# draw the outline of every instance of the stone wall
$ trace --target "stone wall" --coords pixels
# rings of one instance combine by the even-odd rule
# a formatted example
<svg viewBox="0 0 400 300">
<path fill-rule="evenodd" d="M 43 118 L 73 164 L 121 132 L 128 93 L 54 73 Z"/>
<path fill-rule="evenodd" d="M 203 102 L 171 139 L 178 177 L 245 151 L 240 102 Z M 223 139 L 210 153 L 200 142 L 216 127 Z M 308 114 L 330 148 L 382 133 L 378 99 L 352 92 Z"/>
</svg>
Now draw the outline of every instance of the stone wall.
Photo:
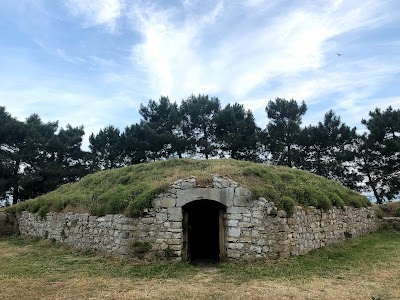
<svg viewBox="0 0 400 300">
<path fill-rule="evenodd" d="M 20 234 L 25 235 L 41 237 L 70 245 L 78 249 L 86 249 L 97 250 L 102 252 L 115 254 L 121 256 L 125 256 L 130 254 L 130 247 L 134 226 L 131 219 L 121 215 L 108 215 L 101 217 L 90 216 L 89 214 L 57 213 L 52 212 L 48 213 L 43 219 L 38 215 L 24 211 L 18 218 Z"/>
<path fill-rule="evenodd" d="M 176 257 L 178 260 L 185 256 L 184 236 L 185 232 L 183 218 L 186 204 L 196 201 L 209 200 L 221 203 L 225 209 L 223 214 L 224 234 L 223 239 L 227 260 L 266 259 L 274 259 L 300 255 L 323 246 L 339 242 L 349 237 L 364 235 L 379 228 L 380 222 L 376 217 L 373 208 L 356 208 L 346 207 L 342 209 L 334 208 L 325 212 L 312 207 L 305 209 L 297 207 L 294 216 L 287 217 L 285 211 L 278 211 L 273 203 L 263 198 L 252 199 L 249 191 L 230 180 L 214 174 L 209 183 L 204 183 L 200 187 L 194 177 L 174 182 L 168 192 L 161 194 L 152 201 L 152 208 L 144 210 L 142 216 L 135 218 L 128 218 L 122 215 L 109 215 L 102 217 L 94 217 L 87 214 L 57 213 L 48 213 L 43 220 L 34 214 L 23 212 L 19 217 L 19 229 L 22 234 L 39 236 L 68 244 L 80 249 L 86 248 L 114 254 L 124 257 L 139 253 L 142 245 L 152 245 L 147 254 L 148 258 Z"/>
<path fill-rule="evenodd" d="M 346 207 L 342 209 L 336 208 L 326 211 L 310 207 L 305 210 L 298 206 L 293 216 L 287 217 L 285 211 L 278 211 L 272 202 L 267 202 L 264 198 L 260 198 L 256 201 L 252 201 L 252 205 L 244 207 L 232 207 L 227 209 L 226 219 L 227 233 L 226 239 L 227 251 L 227 257 L 233 259 L 243 259 L 266 258 L 274 259 L 302 255 L 312 250 L 342 241 L 349 237 L 365 235 L 376 230 L 380 227 L 380 221 L 376 218 L 373 207 L 361 208 Z"/>
<path fill-rule="evenodd" d="M 310 207 L 306 210 L 298 206 L 294 215 L 288 218 L 284 211 L 279 211 L 275 214 L 272 210 L 266 219 L 266 226 L 268 242 L 271 246 L 270 253 L 270 257 L 285 257 L 301 255 L 318 248 L 337 243 L 351 237 L 361 236 L 377 230 L 380 226 L 380 220 L 376 217 L 373 207 L 363 208 L 346 207 L 342 209 L 334 207 L 332 210 L 325 211 Z"/>
</svg>

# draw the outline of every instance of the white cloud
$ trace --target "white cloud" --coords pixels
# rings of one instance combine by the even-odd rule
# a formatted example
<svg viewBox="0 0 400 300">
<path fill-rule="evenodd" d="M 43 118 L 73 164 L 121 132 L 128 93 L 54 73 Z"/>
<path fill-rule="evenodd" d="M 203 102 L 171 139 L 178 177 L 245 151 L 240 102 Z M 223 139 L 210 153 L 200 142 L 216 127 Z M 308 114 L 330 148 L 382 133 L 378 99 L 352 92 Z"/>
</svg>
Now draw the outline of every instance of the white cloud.
<svg viewBox="0 0 400 300">
<path fill-rule="evenodd" d="M 171 10 L 156 11 L 152 6 L 136 6 L 132 11 L 132 20 L 137 27 L 142 33 L 145 40 L 144 43 L 135 46 L 133 50 L 133 61 L 146 72 L 151 82 L 150 85 L 154 91 L 158 94 L 177 96 L 187 95 L 193 92 L 202 91 L 210 92 L 214 85 L 209 82 L 203 81 L 205 69 L 197 63 L 203 59 L 201 53 L 197 52 L 199 45 L 198 40 L 201 29 L 213 23 L 222 9 L 222 4 L 218 3 L 209 14 L 200 17 L 202 18 L 186 20 L 181 24 L 176 24 L 173 20 L 175 11 Z M 184 78 L 180 77 L 184 74 Z"/>
<path fill-rule="evenodd" d="M 116 27 L 117 20 L 123 15 L 123 11 L 125 7 L 125 0 L 67 0 L 65 4 L 68 7 L 72 14 L 83 19 L 83 22 L 85 26 L 105 25 L 110 31 L 114 31 Z"/>
<path fill-rule="evenodd" d="M 31 50 L 20 47 L 16 52 L 13 44 L 3 49 L 2 71 L 0 75 L 0 102 L 13 114 L 22 119 L 35 112 L 50 122 L 59 119 L 62 126 L 69 121 L 74 127 L 83 123 L 88 134 L 110 124 L 123 127 L 139 120 L 137 112 L 140 102 L 145 103 L 162 95 L 168 95 L 173 100 L 179 101 L 193 93 L 204 93 L 219 97 L 224 104 L 240 102 L 253 111 L 260 126 L 264 127 L 266 120 L 265 107 L 268 101 L 277 97 L 305 100 L 309 108 L 304 123 L 321 121 L 327 109 L 333 108 L 345 123 L 359 125 L 359 121 L 377 106 L 384 108 L 399 103 L 399 87 L 395 81 L 400 71 L 399 40 L 393 33 L 384 31 L 386 22 L 391 22 L 392 31 L 398 26 L 399 14 L 389 6 L 395 2 L 338 0 L 324 1 L 290 1 L 268 0 L 230 1 L 183 0 L 179 1 L 115 0 L 66 0 L 63 5 L 69 9 L 70 15 L 87 27 L 100 27 L 84 32 L 75 27 L 72 35 L 77 42 L 70 46 L 71 37 L 68 33 L 60 35 L 70 24 L 62 10 L 52 10 L 53 6 L 43 1 L 24 0 L 23 4 L 8 0 L 10 7 L 21 7 L 19 23 L 26 21 L 32 39 L 38 46 Z M 109 35 L 106 43 L 96 31 L 105 28 L 112 32 L 118 30 L 118 35 Z M 132 25 L 131 31 L 120 25 L 128 18 Z M 32 21 L 36 12 L 40 13 L 37 22 Z M 132 111 L 126 116 L 126 106 Z M 344 53 L 340 58 L 336 52 Z M 35 10 L 30 6 L 39 6 Z"/>
<path fill-rule="evenodd" d="M 236 99 L 254 98 L 254 93 L 261 88 L 273 90 L 278 87 L 282 91 L 293 90 L 294 97 L 308 98 L 320 90 L 320 71 L 328 68 L 328 73 L 334 73 L 329 65 L 330 55 L 343 50 L 334 40 L 338 36 L 363 28 L 375 27 L 384 16 L 384 6 L 373 1 L 366 1 L 361 5 L 353 1 L 332 1 L 331 5 L 317 5 L 312 2 L 299 6 L 281 7 L 279 15 L 274 15 L 277 6 L 266 6 L 272 11 L 265 11 L 263 16 L 258 16 L 253 20 L 255 10 L 241 7 L 243 11 L 239 18 L 231 12 L 239 7 L 232 7 L 232 3 L 219 3 L 200 15 L 194 11 L 182 13 L 176 9 L 168 9 L 145 5 L 136 5 L 130 14 L 136 29 L 142 34 L 143 41 L 133 47 L 134 63 L 146 73 L 154 94 L 166 94 L 175 99 L 187 96 L 191 93 L 204 93 L 217 94 Z M 262 6 L 262 1 L 253 1 L 249 6 Z M 331 82 L 332 88 L 338 84 Z M 298 78 L 306 75 L 310 78 Z"/>
</svg>

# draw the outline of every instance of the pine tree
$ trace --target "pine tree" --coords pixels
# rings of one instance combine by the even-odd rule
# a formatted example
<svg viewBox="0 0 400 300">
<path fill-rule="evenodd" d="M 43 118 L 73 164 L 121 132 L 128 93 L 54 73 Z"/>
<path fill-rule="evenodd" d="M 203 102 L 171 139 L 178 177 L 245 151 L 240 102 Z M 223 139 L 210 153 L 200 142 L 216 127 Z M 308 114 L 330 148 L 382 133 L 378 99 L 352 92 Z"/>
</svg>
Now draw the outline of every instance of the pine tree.
<svg viewBox="0 0 400 300">
<path fill-rule="evenodd" d="M 215 134 L 220 148 L 223 152 L 227 152 L 229 156 L 234 159 L 242 160 L 257 161 L 258 159 L 258 141 L 260 129 L 256 126 L 254 116 L 250 110 L 246 111 L 242 105 L 236 103 L 232 105 L 229 104 L 216 115 L 215 118 L 216 127 Z"/>
<path fill-rule="evenodd" d="M 298 165 L 299 155 L 299 140 L 301 131 L 300 126 L 302 122 L 301 118 L 305 113 L 307 109 L 306 105 L 304 102 L 299 106 L 295 100 L 288 100 L 280 98 L 276 98 L 275 101 L 270 100 L 266 108 L 267 115 L 270 121 L 267 125 L 266 134 L 266 139 L 264 142 L 271 153 L 273 161 L 277 164 L 291 166 Z"/>
</svg>

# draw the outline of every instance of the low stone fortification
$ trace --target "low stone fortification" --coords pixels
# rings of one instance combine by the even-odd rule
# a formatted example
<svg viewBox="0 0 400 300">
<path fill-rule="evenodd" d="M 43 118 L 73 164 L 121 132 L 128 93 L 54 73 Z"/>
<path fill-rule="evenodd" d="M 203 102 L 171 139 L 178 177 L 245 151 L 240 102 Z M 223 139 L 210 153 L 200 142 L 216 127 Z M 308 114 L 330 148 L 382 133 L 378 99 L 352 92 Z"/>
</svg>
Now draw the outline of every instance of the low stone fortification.
<svg viewBox="0 0 400 300">
<path fill-rule="evenodd" d="M 58 213 L 49 212 L 42 220 L 39 215 L 24 211 L 18 218 L 20 234 L 32 236 L 41 237 L 70 245 L 78 249 L 85 249 L 96 250 L 121 256 L 125 256 L 130 254 L 130 246 L 134 229 L 133 220 L 122 215 L 109 215 L 102 217 L 91 216 L 88 214 Z"/>
<path fill-rule="evenodd" d="M 25 235 L 38 236 L 64 243 L 80 249 L 92 249 L 124 257 L 134 255 L 151 258 L 169 258 L 184 259 L 188 257 L 188 227 L 185 221 L 185 207 L 193 202 L 218 202 L 221 209 L 219 233 L 221 249 L 220 254 L 221 260 L 274 259 L 300 255 L 321 247 L 339 242 L 349 237 L 360 236 L 376 230 L 380 227 L 380 221 L 376 216 L 373 208 L 335 208 L 325 211 L 310 207 L 306 209 L 297 207 L 293 216 L 287 217 L 286 211 L 278 211 L 273 202 L 268 202 L 265 198 L 252 199 L 250 191 L 240 186 L 235 182 L 214 174 L 210 183 L 207 187 L 198 187 L 194 177 L 174 182 L 168 192 L 161 194 L 152 201 L 152 208 L 144 210 L 142 216 L 135 218 L 129 218 L 122 215 L 109 215 L 102 217 L 96 217 L 85 214 L 59 213 L 49 213 L 42 219 L 37 215 L 23 211 L 18 218 L 20 232 Z M 206 214 L 203 222 L 207 222 Z"/>
<path fill-rule="evenodd" d="M 260 211 L 254 208 L 231 208 L 226 211 L 226 247 L 228 260 L 243 259 L 256 259 L 265 258 L 274 259 L 304 254 L 314 249 L 339 242 L 347 238 L 364 235 L 378 229 L 380 224 L 372 208 L 357 208 L 333 209 L 326 212 L 313 208 L 306 211 L 298 207 L 294 216 L 287 218 L 284 211 L 274 211 L 273 204 L 266 202 L 261 199 L 256 202 L 266 204 L 266 210 Z M 36 214 L 22 212 L 19 218 L 19 229 L 21 234 L 41 237 L 67 244 L 79 249 L 90 249 L 112 254 L 123 257 L 134 255 L 134 243 L 148 243 L 153 248 L 148 252 L 157 257 L 170 256 L 180 258 L 182 254 L 182 223 L 178 214 L 168 215 L 167 209 L 159 209 L 161 214 L 152 209 L 148 211 L 146 216 L 138 218 L 128 218 L 122 215 L 108 215 L 104 217 L 94 217 L 87 214 L 57 213 L 48 213 L 43 220 Z"/>
<path fill-rule="evenodd" d="M 297 206 L 295 214 L 289 218 L 285 217 L 285 212 L 281 211 L 274 215 L 267 217 L 266 223 L 272 226 L 266 226 L 267 232 L 268 242 L 272 247 L 274 251 L 270 251 L 272 257 L 285 257 L 302 255 L 312 250 L 342 241 L 347 238 L 365 235 L 380 228 L 380 221 L 375 215 L 373 207 L 363 208 L 344 207 L 344 209 L 334 208 L 325 212 L 325 211 L 310 207 L 306 211 Z"/>
</svg>

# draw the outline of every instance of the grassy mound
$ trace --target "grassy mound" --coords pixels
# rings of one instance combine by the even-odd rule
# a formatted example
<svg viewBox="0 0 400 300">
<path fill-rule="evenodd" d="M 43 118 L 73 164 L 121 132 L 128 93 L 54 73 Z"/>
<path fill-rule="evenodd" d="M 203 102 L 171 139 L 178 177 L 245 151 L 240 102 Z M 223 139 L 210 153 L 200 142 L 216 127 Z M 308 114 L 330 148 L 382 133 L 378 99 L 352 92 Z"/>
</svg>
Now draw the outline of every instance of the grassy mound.
<svg viewBox="0 0 400 300">
<path fill-rule="evenodd" d="M 295 205 L 308 206 L 313 206 L 327 210 L 333 206 L 342 207 L 346 205 L 357 207 L 370 206 L 370 201 L 365 197 L 351 190 L 344 187 L 339 183 L 304 171 L 283 167 L 266 165 L 229 159 L 213 160 L 174 159 L 130 166 L 118 169 L 98 172 L 84 177 L 78 182 L 64 185 L 54 191 L 39 197 L 8 208 L 9 213 L 25 210 L 38 213 L 43 216 L 49 211 L 65 211 L 86 212 L 99 216 L 107 214 L 124 213 L 128 215 L 134 215 L 151 206 L 151 200 L 158 194 L 167 190 L 172 182 L 195 175 L 198 184 L 204 185 L 210 182 L 210 174 L 218 174 L 229 178 L 252 191 L 254 198 L 263 197 L 289 212 L 293 211 Z"/>
</svg>

